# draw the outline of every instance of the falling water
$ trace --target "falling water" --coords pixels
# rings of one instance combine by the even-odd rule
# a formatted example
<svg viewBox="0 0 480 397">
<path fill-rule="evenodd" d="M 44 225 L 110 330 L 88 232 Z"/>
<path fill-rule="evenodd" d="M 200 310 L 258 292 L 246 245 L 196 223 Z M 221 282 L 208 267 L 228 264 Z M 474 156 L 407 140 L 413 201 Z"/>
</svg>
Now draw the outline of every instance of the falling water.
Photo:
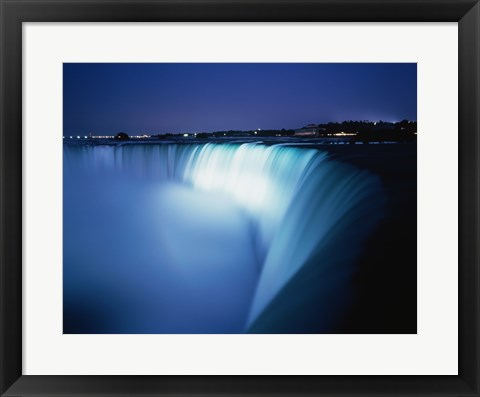
<svg viewBox="0 0 480 397">
<path fill-rule="evenodd" d="M 267 146 L 255 143 L 231 144 L 169 144 L 64 145 L 64 294 L 66 317 L 100 317 L 108 312 L 113 319 L 123 316 L 129 321 L 109 321 L 114 325 L 95 328 L 95 322 L 83 332 L 111 333 L 131 332 L 152 333 L 283 332 L 293 329 L 303 332 L 331 332 L 352 300 L 350 282 L 355 270 L 355 261 L 369 235 L 382 216 L 384 201 L 379 181 L 375 176 L 348 165 L 330 160 L 326 152 L 282 145 Z M 92 314 L 81 294 L 87 285 L 95 291 L 89 298 L 94 303 L 100 294 L 106 308 Z M 141 297 L 136 304 L 127 302 L 129 293 Z M 86 273 L 100 274 L 106 268 L 110 269 L 103 279 Z M 119 280 L 127 291 L 117 292 Z M 67 332 L 80 332 L 73 326 L 67 326 Z M 116 286 L 108 279 L 120 276 Z M 110 288 L 112 295 L 119 298 L 106 298 Z M 107 237 L 98 237 L 101 229 Z"/>
</svg>

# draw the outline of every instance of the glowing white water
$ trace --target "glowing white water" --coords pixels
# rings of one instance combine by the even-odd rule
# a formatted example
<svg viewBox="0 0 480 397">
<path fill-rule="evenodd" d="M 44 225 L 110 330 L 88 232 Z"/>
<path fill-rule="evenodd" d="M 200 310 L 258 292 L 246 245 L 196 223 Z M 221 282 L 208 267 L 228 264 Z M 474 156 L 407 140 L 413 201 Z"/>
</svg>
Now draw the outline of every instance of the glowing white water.
<svg viewBox="0 0 480 397">
<path fill-rule="evenodd" d="M 85 171 L 92 176 L 102 172 L 121 171 L 121 174 L 138 176 L 156 183 L 163 181 L 175 181 L 191 187 L 196 191 L 215 194 L 225 198 L 225 202 L 233 202 L 246 213 L 255 226 L 257 256 L 261 261 L 261 268 L 247 318 L 242 319 L 244 331 L 256 324 L 267 324 L 267 320 L 261 320 L 262 314 L 302 269 L 305 275 L 301 286 L 314 289 L 326 287 L 315 284 L 316 275 L 321 274 L 323 279 L 333 291 L 328 297 L 333 298 L 341 294 L 352 271 L 352 263 L 361 250 L 362 243 L 381 215 L 383 202 L 378 181 L 375 177 L 345 165 L 330 161 L 325 153 L 312 149 L 301 149 L 278 145 L 266 146 L 259 144 L 247 144 L 159 145 L 76 146 L 66 146 L 64 152 L 65 178 L 74 177 L 75 171 Z M 187 251 L 189 243 L 174 233 L 169 236 L 172 244 L 184 244 Z M 343 250 L 334 249 L 343 239 L 348 239 Z"/>
</svg>

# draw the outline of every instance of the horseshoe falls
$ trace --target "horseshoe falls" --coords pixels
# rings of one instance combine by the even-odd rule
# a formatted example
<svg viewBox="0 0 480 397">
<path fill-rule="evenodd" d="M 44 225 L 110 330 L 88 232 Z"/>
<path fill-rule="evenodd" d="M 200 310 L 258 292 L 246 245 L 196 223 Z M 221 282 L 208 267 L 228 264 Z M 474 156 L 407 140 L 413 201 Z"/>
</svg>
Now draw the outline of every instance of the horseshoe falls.
<svg viewBox="0 0 480 397">
<path fill-rule="evenodd" d="M 358 260 L 372 232 L 385 215 L 385 198 L 379 178 L 366 171 L 330 158 L 326 151 L 278 144 L 268 146 L 261 143 L 214 143 L 190 144 L 174 142 L 157 144 L 64 144 L 64 333 L 333 333 L 356 298 L 352 285 Z"/>
</svg>

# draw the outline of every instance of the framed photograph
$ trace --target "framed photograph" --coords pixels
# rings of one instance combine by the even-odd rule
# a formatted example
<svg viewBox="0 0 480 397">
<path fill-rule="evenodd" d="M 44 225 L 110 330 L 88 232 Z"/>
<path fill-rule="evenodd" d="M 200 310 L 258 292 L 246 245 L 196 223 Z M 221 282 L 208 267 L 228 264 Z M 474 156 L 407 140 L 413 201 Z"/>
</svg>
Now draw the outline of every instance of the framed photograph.
<svg viewBox="0 0 480 397">
<path fill-rule="evenodd" d="M 245 395 L 356 394 L 478 396 L 478 190 L 480 7 L 477 1 L 291 1 L 97 1 L 0 1 L 2 35 L 1 50 L 1 336 L 0 395 Z"/>
</svg>

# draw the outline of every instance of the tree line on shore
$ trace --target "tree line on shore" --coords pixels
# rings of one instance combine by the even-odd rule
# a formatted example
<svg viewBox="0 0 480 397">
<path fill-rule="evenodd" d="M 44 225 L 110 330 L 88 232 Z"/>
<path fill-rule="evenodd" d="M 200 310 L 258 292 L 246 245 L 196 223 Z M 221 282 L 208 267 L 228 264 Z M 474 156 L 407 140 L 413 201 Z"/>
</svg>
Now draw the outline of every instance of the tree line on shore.
<svg viewBox="0 0 480 397">
<path fill-rule="evenodd" d="M 344 138 L 356 141 L 362 141 L 366 142 L 373 141 L 412 141 L 416 140 L 417 134 L 417 121 L 404 120 L 395 123 L 382 121 L 375 122 L 371 121 L 350 121 L 310 124 L 298 129 L 234 130 L 226 130 L 211 132 L 207 132 L 176 134 L 171 133 L 151 135 L 150 138 L 165 139 L 181 136 L 202 139 L 224 137 L 295 137 Z M 129 139 L 128 135 L 122 132 L 116 135 L 116 139 Z"/>
</svg>

